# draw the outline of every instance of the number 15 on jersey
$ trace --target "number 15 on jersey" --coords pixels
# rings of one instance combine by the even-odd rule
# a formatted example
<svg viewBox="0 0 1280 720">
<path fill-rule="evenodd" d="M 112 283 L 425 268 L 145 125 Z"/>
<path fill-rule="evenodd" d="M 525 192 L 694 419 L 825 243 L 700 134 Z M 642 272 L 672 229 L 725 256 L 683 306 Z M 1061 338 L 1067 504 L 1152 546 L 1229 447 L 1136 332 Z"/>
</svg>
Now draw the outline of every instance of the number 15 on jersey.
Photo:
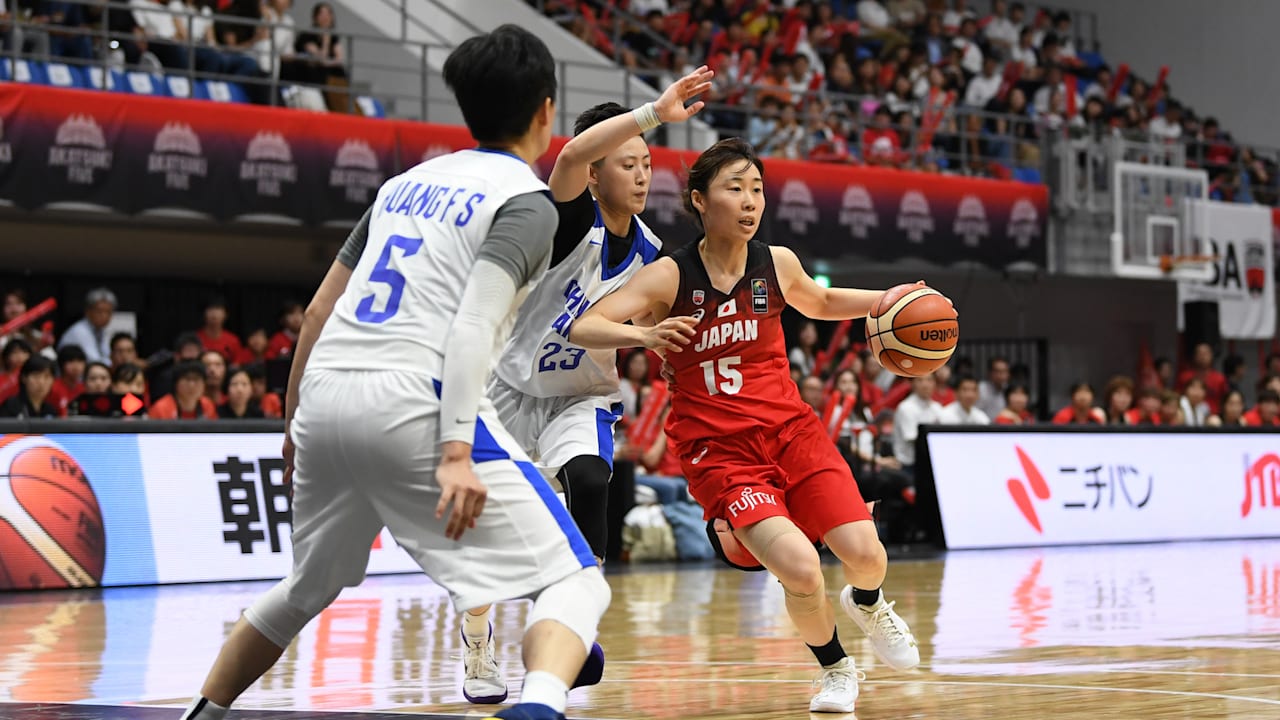
<svg viewBox="0 0 1280 720">
<path fill-rule="evenodd" d="M 703 369 L 704 379 L 708 393 L 713 396 L 722 393 L 729 395 L 735 395 L 739 393 L 743 384 L 743 377 L 740 371 L 735 369 L 741 362 L 741 356 L 730 356 L 701 362 L 699 366 Z"/>
</svg>

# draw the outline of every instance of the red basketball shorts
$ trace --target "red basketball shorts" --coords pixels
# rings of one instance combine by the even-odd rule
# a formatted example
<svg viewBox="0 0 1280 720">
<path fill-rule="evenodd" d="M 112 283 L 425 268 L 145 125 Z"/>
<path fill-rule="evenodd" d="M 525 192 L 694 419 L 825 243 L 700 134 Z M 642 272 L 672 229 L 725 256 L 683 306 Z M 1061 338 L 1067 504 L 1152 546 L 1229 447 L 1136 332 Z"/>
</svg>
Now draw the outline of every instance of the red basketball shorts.
<svg viewBox="0 0 1280 720">
<path fill-rule="evenodd" d="M 819 542 L 833 528 L 846 523 L 872 519 L 849 468 L 814 413 L 806 413 L 780 425 L 724 437 L 680 443 L 676 447 L 691 495 L 703 507 L 705 519 L 722 518 L 735 528 L 741 528 L 774 516 L 789 517 L 813 542 Z"/>
</svg>

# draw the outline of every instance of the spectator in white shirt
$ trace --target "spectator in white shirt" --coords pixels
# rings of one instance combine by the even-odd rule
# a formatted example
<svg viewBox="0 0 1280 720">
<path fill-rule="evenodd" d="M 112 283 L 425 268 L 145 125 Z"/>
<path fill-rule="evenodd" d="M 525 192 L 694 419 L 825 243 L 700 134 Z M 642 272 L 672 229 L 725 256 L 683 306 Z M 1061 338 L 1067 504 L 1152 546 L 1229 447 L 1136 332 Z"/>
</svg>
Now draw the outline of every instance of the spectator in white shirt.
<svg viewBox="0 0 1280 720">
<path fill-rule="evenodd" d="M 947 34 L 954 35 L 958 33 L 960 27 L 964 20 L 969 19 L 976 19 L 976 14 L 972 9 L 968 8 L 966 0 L 953 0 L 952 9 L 948 10 L 943 14 L 942 19 L 944 30 Z"/>
<path fill-rule="evenodd" d="M 1090 84 L 1084 93 L 1084 99 L 1087 100 L 1092 97 L 1097 97 L 1105 103 L 1107 102 L 1107 96 L 1113 81 L 1113 75 L 1111 69 L 1108 65 L 1104 64 L 1097 68 L 1093 83 Z"/>
<path fill-rule="evenodd" d="M 979 396 L 978 381 L 971 376 L 966 376 L 959 379 L 956 389 L 956 400 L 943 409 L 940 420 L 941 424 L 966 425 L 985 425 L 990 424 L 990 417 L 976 406 Z"/>
<path fill-rule="evenodd" d="M 1006 358 L 998 356 L 991 358 L 988 364 L 988 379 L 983 381 L 979 385 L 979 399 L 977 405 L 988 417 L 995 417 L 1005 406 L 1005 389 L 1008 385 L 1010 380 L 1010 365 Z"/>
<path fill-rule="evenodd" d="M 971 79 L 965 92 L 963 104 L 967 106 L 980 109 L 985 108 L 988 103 L 997 96 L 1003 83 L 1002 68 L 998 57 L 993 54 L 989 54 L 983 59 L 982 72 Z"/>
<path fill-rule="evenodd" d="M 995 0 L 992 13 L 987 22 L 985 30 L 985 36 L 991 44 L 1007 52 L 1017 45 L 1021 27 L 1020 23 L 1013 22 L 1007 4 L 1007 0 Z M 1019 2 L 1016 6 L 1019 17 L 1024 12 Z"/>
<path fill-rule="evenodd" d="M 1033 43 L 1033 31 L 1029 28 L 1023 28 L 1020 34 L 1018 44 L 1010 51 L 1010 62 L 1021 63 L 1023 67 L 1023 77 L 1034 76 L 1034 71 L 1038 64 L 1038 58 L 1036 49 Z"/>
<path fill-rule="evenodd" d="M 982 71 L 983 59 L 983 52 L 978 42 L 977 22 L 971 18 L 966 18 L 960 23 L 959 36 L 952 40 L 953 47 L 957 48 L 962 52 L 960 64 L 964 71 L 970 75 L 975 75 Z"/>
<path fill-rule="evenodd" d="M 895 456 L 906 472 L 910 473 L 916 461 L 916 443 L 921 425 L 940 423 L 943 407 L 932 398 L 936 388 L 936 379 L 931 375 L 912 378 L 912 393 L 899 404 L 895 412 L 893 430 L 893 448 Z"/>
<path fill-rule="evenodd" d="M 84 351 L 88 362 L 110 363 L 110 336 L 107 330 L 117 304 L 117 299 L 113 292 L 106 288 L 97 288 L 87 293 L 85 301 L 85 317 L 70 326 L 57 343 L 59 348 L 72 344 L 80 346 Z"/>
<path fill-rule="evenodd" d="M 1061 11 L 1054 17 L 1054 31 L 1059 40 L 1059 55 L 1064 58 L 1076 59 L 1077 53 L 1072 34 L 1072 22 L 1070 14 L 1065 11 Z"/>
<path fill-rule="evenodd" d="M 1186 426 L 1203 426 L 1207 424 L 1209 418 L 1212 413 L 1206 399 L 1207 393 L 1205 383 L 1200 378 L 1192 377 L 1184 388 L 1179 404 Z"/>
<path fill-rule="evenodd" d="M 1153 137 L 1169 141 L 1177 141 L 1182 135 L 1182 110 L 1179 104 L 1170 99 L 1166 103 L 1164 114 L 1154 118 L 1149 122 L 1148 129 Z"/>
</svg>

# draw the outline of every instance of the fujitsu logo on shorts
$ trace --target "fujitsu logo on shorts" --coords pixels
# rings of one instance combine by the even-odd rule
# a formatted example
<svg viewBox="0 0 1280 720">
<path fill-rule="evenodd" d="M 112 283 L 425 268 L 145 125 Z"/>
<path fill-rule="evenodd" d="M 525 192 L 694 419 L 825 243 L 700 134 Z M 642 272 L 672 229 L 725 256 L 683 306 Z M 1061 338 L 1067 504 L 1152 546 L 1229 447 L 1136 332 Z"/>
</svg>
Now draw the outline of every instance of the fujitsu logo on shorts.
<svg viewBox="0 0 1280 720">
<path fill-rule="evenodd" d="M 732 517 L 736 518 L 740 513 L 749 511 L 760 505 L 764 504 L 777 505 L 776 499 L 773 495 L 750 488 L 746 488 L 742 490 L 739 498 L 730 504 L 728 508 Z"/>
</svg>

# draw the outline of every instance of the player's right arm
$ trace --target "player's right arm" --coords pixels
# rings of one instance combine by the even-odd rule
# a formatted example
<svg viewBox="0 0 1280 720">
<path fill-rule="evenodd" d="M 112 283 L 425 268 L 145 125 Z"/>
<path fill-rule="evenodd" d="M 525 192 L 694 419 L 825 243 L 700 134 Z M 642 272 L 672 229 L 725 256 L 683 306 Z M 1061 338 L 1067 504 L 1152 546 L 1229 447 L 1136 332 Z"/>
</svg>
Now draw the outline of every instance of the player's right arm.
<svg viewBox="0 0 1280 720">
<path fill-rule="evenodd" d="M 671 258 L 663 258 L 644 267 L 622 287 L 595 304 L 582 316 L 570 324 L 569 341 L 584 348 L 599 349 L 613 349 L 643 346 L 651 349 L 679 352 L 693 334 L 697 321 L 691 317 L 667 317 L 679 287 L 679 268 Z M 627 325 L 627 321 L 647 314 L 655 319 L 666 318 L 649 327 Z"/>
<path fill-rule="evenodd" d="M 631 138 L 651 129 L 641 124 L 650 111 L 656 114 L 657 120 L 663 123 L 683 122 L 699 112 L 705 103 L 699 101 L 686 107 L 685 103 L 692 98 L 710 90 L 713 71 L 703 66 L 668 86 L 651 108 L 645 107 L 600 122 L 571 139 L 558 154 L 548 184 L 556 201 L 565 202 L 578 198 L 588 186 L 589 165 L 600 160 Z"/>
<path fill-rule="evenodd" d="M 520 290 L 539 277 L 547 268 L 558 220 L 555 207 L 544 193 L 529 193 L 512 198 L 499 209 L 484 241 L 480 246 L 458 310 L 450 326 L 442 370 L 440 400 L 440 461 L 436 475 L 442 493 L 435 514 L 441 519 L 453 504 L 444 533 L 456 541 L 481 513 L 488 493 L 470 465 L 480 403 L 493 357 L 497 332 L 510 313 Z"/>
</svg>

